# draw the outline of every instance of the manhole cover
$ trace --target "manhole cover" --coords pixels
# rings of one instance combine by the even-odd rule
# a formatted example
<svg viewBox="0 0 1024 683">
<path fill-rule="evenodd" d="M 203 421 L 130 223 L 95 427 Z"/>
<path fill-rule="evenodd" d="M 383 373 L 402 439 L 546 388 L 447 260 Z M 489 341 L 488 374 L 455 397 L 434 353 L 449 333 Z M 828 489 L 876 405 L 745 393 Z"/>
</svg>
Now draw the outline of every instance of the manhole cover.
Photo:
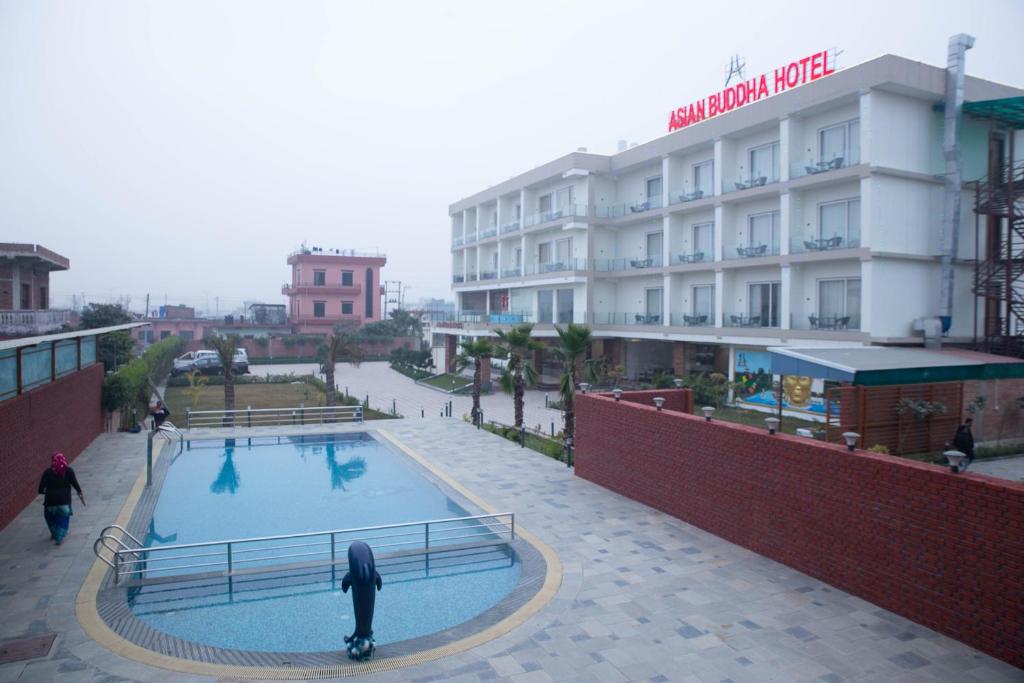
<svg viewBox="0 0 1024 683">
<path fill-rule="evenodd" d="M 48 654 L 57 634 L 52 633 L 32 637 L 0 641 L 0 664 L 33 659 L 44 657 Z"/>
</svg>

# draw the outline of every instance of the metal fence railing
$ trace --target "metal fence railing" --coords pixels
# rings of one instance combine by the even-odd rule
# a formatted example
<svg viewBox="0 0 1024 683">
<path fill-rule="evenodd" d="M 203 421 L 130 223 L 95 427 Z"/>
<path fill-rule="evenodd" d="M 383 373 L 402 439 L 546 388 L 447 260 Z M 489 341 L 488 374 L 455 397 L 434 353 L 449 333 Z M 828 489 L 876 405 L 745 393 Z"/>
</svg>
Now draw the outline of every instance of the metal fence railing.
<svg viewBox="0 0 1024 683">
<path fill-rule="evenodd" d="M 94 543 L 93 549 L 97 557 L 113 569 L 115 584 L 124 579 L 140 582 L 195 578 L 212 574 L 227 577 L 243 574 L 336 564 L 345 561 L 349 544 L 361 540 L 373 548 L 378 560 L 413 554 L 424 554 L 511 543 L 515 538 L 515 514 L 510 512 L 499 513 L 375 526 L 185 544 L 146 547 L 123 528 L 113 525 L 104 529 Z"/>
<path fill-rule="evenodd" d="M 186 410 L 186 429 L 205 427 L 247 427 L 288 425 L 293 426 L 348 422 L 361 423 L 363 419 L 363 405 L 344 405 L 342 406 L 324 406 L 256 409 L 250 408 L 231 410 L 206 410 L 202 411 Z"/>
</svg>

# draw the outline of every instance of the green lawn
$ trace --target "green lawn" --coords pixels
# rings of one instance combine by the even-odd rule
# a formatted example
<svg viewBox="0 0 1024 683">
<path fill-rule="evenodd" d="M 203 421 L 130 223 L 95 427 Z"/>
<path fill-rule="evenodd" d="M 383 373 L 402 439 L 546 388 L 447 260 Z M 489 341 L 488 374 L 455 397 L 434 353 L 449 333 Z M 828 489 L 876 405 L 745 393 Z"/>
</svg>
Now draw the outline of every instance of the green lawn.
<svg viewBox="0 0 1024 683">
<path fill-rule="evenodd" d="M 317 387 L 303 383 L 271 383 L 267 384 L 235 385 L 235 399 L 236 409 L 244 409 L 248 406 L 254 408 L 293 408 L 303 404 L 309 407 L 324 405 L 324 395 Z M 190 406 L 194 410 L 222 410 L 224 406 L 224 398 L 223 386 L 203 386 L 198 395 L 198 400 L 194 402 L 188 387 L 168 387 L 164 393 L 165 403 L 171 411 L 171 421 L 183 426 L 185 422 L 186 406 Z M 368 420 L 389 418 L 393 416 L 374 410 L 364 410 L 364 418 Z M 354 405 L 358 404 L 358 400 L 350 397 L 346 402 L 343 396 L 339 396 L 339 403 Z"/>
<path fill-rule="evenodd" d="M 460 375 L 449 373 L 440 375 L 423 380 L 423 384 L 428 384 L 448 391 L 465 387 L 472 385 L 472 381 Z"/>
<path fill-rule="evenodd" d="M 778 415 L 774 413 L 770 415 L 766 413 L 732 407 L 725 407 L 716 409 L 712 417 L 715 419 L 767 429 L 765 418 Z M 797 428 L 805 428 L 813 430 L 824 430 L 824 423 L 783 416 L 781 423 L 781 432 L 789 434 L 795 434 Z M 694 412 L 698 415 L 703 415 L 698 406 Z"/>
</svg>

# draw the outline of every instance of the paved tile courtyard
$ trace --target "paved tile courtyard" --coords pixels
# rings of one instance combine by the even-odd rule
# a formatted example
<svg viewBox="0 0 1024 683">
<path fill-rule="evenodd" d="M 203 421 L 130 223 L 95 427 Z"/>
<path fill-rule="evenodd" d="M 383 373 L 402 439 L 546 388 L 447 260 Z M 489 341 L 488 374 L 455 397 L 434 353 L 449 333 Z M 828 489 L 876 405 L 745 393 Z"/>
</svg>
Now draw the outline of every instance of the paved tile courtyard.
<svg viewBox="0 0 1024 683">
<path fill-rule="evenodd" d="M 1024 672 L 852 596 L 651 509 L 576 478 L 563 465 L 453 419 L 419 418 L 388 422 L 387 430 L 494 506 L 517 512 L 517 521 L 555 549 L 564 565 L 564 580 L 554 600 L 520 627 L 482 646 L 435 662 L 360 678 L 376 682 L 487 681 L 693 681 L 698 682 L 743 681 L 1024 681 Z M 74 598 L 94 559 L 90 545 L 98 530 L 115 518 L 144 462 L 144 435 L 111 434 L 99 437 L 74 464 L 91 504 L 77 508 L 68 540 L 59 548 L 48 541 L 39 505 L 33 505 L 0 533 L 0 639 L 58 634 L 48 658 L 0 665 L 0 681 L 170 681 L 215 680 L 156 669 L 117 656 L 88 639 L 74 617 Z"/>
</svg>

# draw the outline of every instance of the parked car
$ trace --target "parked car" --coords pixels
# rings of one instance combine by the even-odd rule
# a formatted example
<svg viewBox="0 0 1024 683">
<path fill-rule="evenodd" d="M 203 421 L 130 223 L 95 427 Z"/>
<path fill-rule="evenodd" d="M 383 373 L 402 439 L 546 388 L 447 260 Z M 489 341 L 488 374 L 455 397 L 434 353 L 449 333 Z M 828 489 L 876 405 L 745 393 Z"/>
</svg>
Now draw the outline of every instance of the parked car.
<svg viewBox="0 0 1024 683">
<path fill-rule="evenodd" d="M 200 350 L 186 353 L 176 358 L 173 362 L 171 374 L 175 376 L 192 372 L 194 368 L 194 363 L 198 358 L 207 357 L 211 355 L 216 356 L 215 352 L 208 350 Z"/>
<path fill-rule="evenodd" d="M 249 371 L 249 362 L 247 354 L 247 350 L 243 348 L 240 348 L 236 350 L 233 360 L 234 369 L 236 374 L 247 374 Z"/>
<path fill-rule="evenodd" d="M 212 355 L 205 355 L 197 357 L 193 362 L 191 372 L 206 375 L 218 375 L 222 373 L 222 365 L 218 355 L 215 353 Z"/>
<path fill-rule="evenodd" d="M 222 365 L 216 351 L 204 349 L 184 354 L 175 359 L 171 375 L 177 375 L 195 372 L 206 375 L 220 374 L 222 370 Z M 233 367 L 236 374 L 245 374 L 249 373 L 247 351 L 243 349 L 237 349 L 233 359 Z"/>
</svg>

